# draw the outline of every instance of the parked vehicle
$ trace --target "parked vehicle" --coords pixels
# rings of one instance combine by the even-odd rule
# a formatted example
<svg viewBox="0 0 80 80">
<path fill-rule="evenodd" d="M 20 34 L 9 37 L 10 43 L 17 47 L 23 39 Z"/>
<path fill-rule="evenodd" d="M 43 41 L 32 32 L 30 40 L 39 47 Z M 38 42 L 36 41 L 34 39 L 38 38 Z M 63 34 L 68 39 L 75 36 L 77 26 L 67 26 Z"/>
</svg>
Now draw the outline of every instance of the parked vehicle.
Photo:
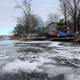
<svg viewBox="0 0 80 80">
<path fill-rule="evenodd" d="M 70 32 L 66 33 L 68 32 L 58 32 L 57 36 L 60 37 L 74 37 L 75 35 L 75 33 Z"/>
<path fill-rule="evenodd" d="M 67 34 L 68 37 L 74 37 L 75 35 L 75 33 L 69 32 Z"/>
</svg>

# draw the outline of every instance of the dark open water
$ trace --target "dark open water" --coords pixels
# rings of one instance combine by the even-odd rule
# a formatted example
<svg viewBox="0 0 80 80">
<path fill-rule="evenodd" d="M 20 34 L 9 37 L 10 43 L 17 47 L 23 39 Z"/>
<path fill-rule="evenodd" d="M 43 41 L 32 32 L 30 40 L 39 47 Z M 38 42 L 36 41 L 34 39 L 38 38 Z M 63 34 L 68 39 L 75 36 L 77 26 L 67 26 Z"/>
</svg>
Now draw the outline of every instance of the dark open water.
<svg viewBox="0 0 80 80">
<path fill-rule="evenodd" d="M 74 45 L 70 43 L 57 42 L 45 41 L 38 41 L 26 42 L 16 41 L 6 40 L 4 41 L 0 41 L 0 80 L 80 80 L 80 46 L 78 45 Z"/>
</svg>

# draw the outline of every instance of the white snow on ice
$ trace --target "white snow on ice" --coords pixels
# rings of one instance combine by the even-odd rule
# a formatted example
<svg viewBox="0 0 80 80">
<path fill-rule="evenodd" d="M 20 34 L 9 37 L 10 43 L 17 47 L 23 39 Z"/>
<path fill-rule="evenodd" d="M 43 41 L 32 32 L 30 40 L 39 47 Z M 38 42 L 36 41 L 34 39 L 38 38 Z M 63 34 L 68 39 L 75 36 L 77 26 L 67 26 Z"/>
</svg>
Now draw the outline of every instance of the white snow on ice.
<svg viewBox="0 0 80 80">
<path fill-rule="evenodd" d="M 42 53 L 37 53 L 39 54 L 32 55 L 32 53 L 25 56 L 31 59 L 33 59 L 34 56 L 35 56 L 35 57 L 34 61 L 30 62 L 29 60 L 24 60 L 26 61 L 19 60 L 17 59 L 12 62 L 6 64 L 2 69 L 2 71 L 10 73 L 18 73 L 19 71 L 28 72 L 26 73 L 31 73 L 35 71 L 36 72 L 42 72 L 48 74 L 49 77 L 53 77 L 53 76 L 55 77 L 59 75 L 65 74 L 65 79 L 68 80 L 80 80 L 80 68 L 77 68 L 75 69 L 71 67 L 67 67 L 58 65 L 47 64 L 45 63 L 49 63 L 54 62 L 52 63 L 56 64 L 56 61 L 53 59 L 50 58 L 59 57 L 57 56 L 63 57 L 68 60 L 68 59 L 72 59 L 75 58 L 79 60 L 80 60 L 80 54 L 78 54 L 80 51 L 80 47 L 75 47 L 73 46 L 69 47 L 71 46 L 66 46 L 58 45 L 61 43 L 59 42 L 43 41 L 37 41 L 25 42 L 17 41 L 17 43 L 21 43 L 22 44 L 27 43 L 31 44 L 32 43 L 36 43 L 34 44 L 39 43 L 44 43 L 42 44 L 46 43 L 50 43 L 48 45 L 48 47 L 53 47 L 53 53 L 49 53 L 46 51 Z M 40 49 L 38 48 L 40 47 L 29 47 L 31 48 Z M 39 48 L 42 50 L 44 51 L 45 50 L 44 48 Z M 3 57 L 2 53 L 0 56 L 1 57 Z M 9 57 L 8 56 L 6 57 L 5 58 L 5 59 Z M 56 50 L 55 48 L 56 46 Z"/>
</svg>

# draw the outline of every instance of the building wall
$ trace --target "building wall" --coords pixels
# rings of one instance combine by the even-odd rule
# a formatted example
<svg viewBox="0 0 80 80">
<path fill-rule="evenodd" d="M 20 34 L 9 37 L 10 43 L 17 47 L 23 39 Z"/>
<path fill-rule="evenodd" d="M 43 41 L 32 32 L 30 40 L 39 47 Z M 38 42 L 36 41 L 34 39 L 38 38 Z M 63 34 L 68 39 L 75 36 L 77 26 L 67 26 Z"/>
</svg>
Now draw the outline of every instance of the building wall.
<svg viewBox="0 0 80 80">
<path fill-rule="evenodd" d="M 47 27 L 48 34 L 49 33 L 58 31 L 57 30 L 57 24 L 55 23 L 50 25 Z"/>
</svg>

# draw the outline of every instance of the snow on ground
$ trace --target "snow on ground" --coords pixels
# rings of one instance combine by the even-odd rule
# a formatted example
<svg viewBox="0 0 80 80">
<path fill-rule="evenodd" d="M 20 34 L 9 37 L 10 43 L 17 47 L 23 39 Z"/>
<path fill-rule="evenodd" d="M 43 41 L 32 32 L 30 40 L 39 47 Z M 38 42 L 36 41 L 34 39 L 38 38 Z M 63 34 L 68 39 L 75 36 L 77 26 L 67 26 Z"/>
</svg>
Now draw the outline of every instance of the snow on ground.
<svg viewBox="0 0 80 80">
<path fill-rule="evenodd" d="M 15 43 L 20 44 L 27 44 L 36 43 L 34 44 L 39 43 L 51 43 L 53 41 L 23 41 L 25 42 L 21 41 L 18 41 Z"/>
</svg>

